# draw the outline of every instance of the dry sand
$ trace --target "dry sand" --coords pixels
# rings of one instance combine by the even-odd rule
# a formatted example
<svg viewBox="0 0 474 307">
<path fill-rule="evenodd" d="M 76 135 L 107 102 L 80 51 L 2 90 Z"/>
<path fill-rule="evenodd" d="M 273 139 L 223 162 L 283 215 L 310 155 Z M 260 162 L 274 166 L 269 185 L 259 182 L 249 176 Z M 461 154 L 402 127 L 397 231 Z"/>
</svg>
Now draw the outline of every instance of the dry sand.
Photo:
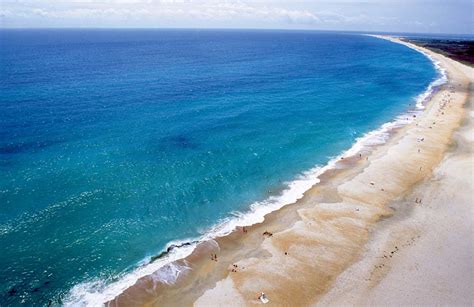
<svg viewBox="0 0 474 307">
<path fill-rule="evenodd" d="M 263 223 L 249 227 L 247 232 L 237 231 L 230 235 L 202 245 L 189 257 L 177 264 L 186 264 L 191 268 L 180 276 L 175 284 L 160 283 L 151 276 L 143 278 L 112 301 L 109 305 L 212 306 L 224 305 L 235 306 L 261 304 L 257 298 L 261 291 L 269 296 L 271 306 L 338 305 L 464 304 L 471 305 L 473 301 L 472 220 L 473 189 L 472 120 L 465 117 L 472 108 L 467 102 L 473 75 L 472 69 L 430 51 L 423 50 L 441 63 L 448 73 L 449 82 L 433 96 L 422 115 L 414 122 L 396 131 L 385 145 L 367 149 L 362 156 L 343 159 L 337 169 L 323 174 L 320 183 L 307 192 L 297 203 L 267 215 Z M 464 121 L 465 125 L 456 135 L 457 145 L 453 144 L 453 134 Z M 218 255 L 218 262 L 209 259 L 210 252 Z M 264 231 L 271 232 L 272 236 L 263 236 Z"/>
<path fill-rule="evenodd" d="M 426 179 L 404 198 L 391 204 L 397 211 L 393 217 L 379 223 L 372 233 L 366 251 L 361 259 L 339 276 L 330 291 L 316 305 L 375 306 L 387 306 L 391 305 L 404 306 L 438 306 L 442 305 L 459 306 L 474 306 L 474 161 L 474 88 L 472 84 L 474 69 L 455 63 L 451 60 L 436 55 L 436 59 L 441 59 L 444 67 L 448 62 L 471 79 L 469 100 L 466 105 L 462 127 L 455 133 L 449 150 L 442 161 Z M 449 69 L 449 74 L 452 79 L 456 71 Z"/>
</svg>

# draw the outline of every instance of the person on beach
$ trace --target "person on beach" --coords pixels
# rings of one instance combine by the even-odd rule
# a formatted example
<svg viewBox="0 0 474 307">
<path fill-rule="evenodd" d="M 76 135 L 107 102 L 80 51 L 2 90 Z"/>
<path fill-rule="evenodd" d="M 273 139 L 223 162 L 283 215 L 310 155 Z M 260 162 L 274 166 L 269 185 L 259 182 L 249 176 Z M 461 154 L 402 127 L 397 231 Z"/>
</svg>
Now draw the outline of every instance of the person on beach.
<svg viewBox="0 0 474 307">
<path fill-rule="evenodd" d="M 257 298 L 264 304 L 265 304 L 269 302 L 269 300 L 267 296 L 264 292 L 261 292 L 261 295 Z"/>
</svg>

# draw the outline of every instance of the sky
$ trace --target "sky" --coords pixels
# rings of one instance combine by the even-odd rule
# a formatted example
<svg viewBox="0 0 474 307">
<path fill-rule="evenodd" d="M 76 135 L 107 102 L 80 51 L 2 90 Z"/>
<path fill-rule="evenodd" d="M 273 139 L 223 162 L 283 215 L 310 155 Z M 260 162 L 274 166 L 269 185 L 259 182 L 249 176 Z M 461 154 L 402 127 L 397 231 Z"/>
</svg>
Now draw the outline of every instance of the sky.
<svg viewBox="0 0 474 307">
<path fill-rule="evenodd" d="M 474 0 L 310 0 L 255 0 L 251 1 L 239 0 L 102 0 L 98 1 L 86 0 L 0 0 L 0 28 L 42 28 L 46 27 L 103 28 L 215 28 L 302 29 L 350 31 L 431 33 L 474 34 Z"/>
</svg>

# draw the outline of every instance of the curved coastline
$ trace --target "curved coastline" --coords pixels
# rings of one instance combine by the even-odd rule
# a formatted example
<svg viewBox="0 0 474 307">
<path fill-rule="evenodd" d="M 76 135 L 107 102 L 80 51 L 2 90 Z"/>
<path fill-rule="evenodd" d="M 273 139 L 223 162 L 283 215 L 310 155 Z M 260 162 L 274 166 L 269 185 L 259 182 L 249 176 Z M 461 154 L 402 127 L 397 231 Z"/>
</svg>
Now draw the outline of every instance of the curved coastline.
<svg viewBox="0 0 474 307">
<path fill-rule="evenodd" d="M 409 45 L 408 46 L 428 57 L 432 62 L 441 76 L 431 83 L 427 89 L 417 97 L 416 108 L 410 110 L 391 121 L 357 139 L 351 148 L 329 161 L 325 167 L 316 167 L 306 172 L 299 178 L 289 183 L 287 189 L 283 191 L 281 195 L 270 197 L 265 201 L 252 204 L 251 210 L 232 219 L 221 222 L 199 239 L 186 241 L 170 242 L 166 251 L 124 276 L 120 280 L 105 287 L 99 287 L 100 282 L 79 285 L 73 289 L 68 298 L 66 304 L 84 303 L 88 305 L 101 304 L 108 302 L 115 306 L 117 299 L 123 295 L 128 296 L 128 292 L 138 284 L 141 279 L 150 279 L 154 282 L 169 285 L 173 285 L 191 269 L 189 263 L 200 262 L 203 257 L 207 259 L 208 252 L 219 249 L 219 243 L 213 244 L 218 240 L 233 240 L 235 236 L 240 237 L 241 227 L 250 227 L 262 224 L 271 214 L 296 203 L 302 199 L 320 182 L 331 176 L 331 172 L 347 169 L 358 163 L 358 155 L 370 156 L 378 147 L 387 143 L 397 131 L 416 121 L 417 115 L 424 111 L 425 105 L 446 81 L 446 72 L 434 58 L 424 51 Z M 102 288 L 100 292 L 90 291 L 96 288 Z M 387 37 L 374 36 L 380 38 Z"/>
</svg>

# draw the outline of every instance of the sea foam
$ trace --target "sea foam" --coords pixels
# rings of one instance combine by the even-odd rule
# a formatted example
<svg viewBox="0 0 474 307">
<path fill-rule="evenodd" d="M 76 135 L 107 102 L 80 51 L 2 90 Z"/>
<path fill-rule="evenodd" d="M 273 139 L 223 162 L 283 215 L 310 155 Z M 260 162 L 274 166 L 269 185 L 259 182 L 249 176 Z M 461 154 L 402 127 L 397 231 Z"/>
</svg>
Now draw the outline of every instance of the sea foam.
<svg viewBox="0 0 474 307">
<path fill-rule="evenodd" d="M 156 273 L 153 277 L 164 283 L 171 284 L 175 282 L 182 272 L 189 271 L 189 267 L 172 263 L 177 260 L 185 258 L 191 254 L 199 243 L 228 235 L 238 227 L 248 226 L 263 222 L 266 215 L 283 207 L 294 203 L 303 197 L 305 192 L 321 181 L 319 177 L 326 171 L 337 167 L 337 162 L 344 158 L 355 156 L 366 148 L 384 144 L 389 139 L 391 132 L 414 121 L 413 115 L 419 114 L 425 107 L 426 103 L 437 89 L 448 81 L 446 70 L 441 67 L 440 63 L 425 52 L 402 42 L 406 46 L 423 54 L 432 62 L 439 74 L 438 78 L 429 84 L 426 90 L 414 99 L 416 108 L 409 110 L 404 114 L 397 116 L 394 120 L 389 122 L 357 139 L 350 148 L 332 159 L 324 166 L 316 166 L 303 173 L 292 181 L 286 183 L 286 188 L 277 196 L 272 196 L 262 201 L 252 203 L 247 212 L 233 212 L 232 216 L 221 221 L 207 231 L 199 238 L 169 242 L 168 246 L 182 246 L 171 250 L 163 257 L 150 263 L 149 258 L 142 261 L 137 268 L 123 274 L 113 280 L 96 279 L 78 284 L 71 289 L 64 301 L 65 306 L 100 306 L 111 300 L 136 283 L 141 278 Z"/>
</svg>

